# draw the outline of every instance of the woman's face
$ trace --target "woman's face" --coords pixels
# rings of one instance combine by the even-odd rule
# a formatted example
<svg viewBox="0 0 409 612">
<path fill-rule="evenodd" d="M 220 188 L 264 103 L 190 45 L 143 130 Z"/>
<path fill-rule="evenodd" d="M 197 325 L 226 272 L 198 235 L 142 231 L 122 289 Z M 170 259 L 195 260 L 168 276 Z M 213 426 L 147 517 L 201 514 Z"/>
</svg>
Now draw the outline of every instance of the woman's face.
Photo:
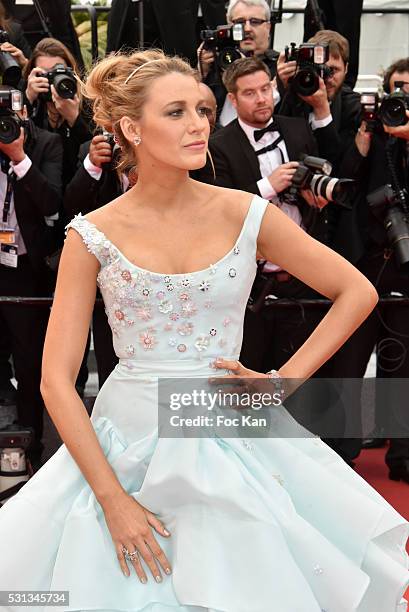
<svg viewBox="0 0 409 612">
<path fill-rule="evenodd" d="M 206 105 L 198 83 L 193 77 L 176 73 L 172 73 L 155 80 L 150 88 L 147 100 L 144 106 L 142 116 L 136 127 L 136 132 L 141 136 L 142 142 L 138 148 L 138 157 L 142 163 L 143 158 L 150 161 L 186 170 L 191 170 L 203 167 L 206 162 L 207 143 L 209 135 L 209 124 L 206 114 Z"/>
<path fill-rule="evenodd" d="M 40 56 L 36 59 L 35 66 L 41 68 L 45 72 L 51 71 L 57 64 L 63 64 L 65 68 L 67 65 L 65 61 L 62 57 L 58 56 Z"/>
</svg>

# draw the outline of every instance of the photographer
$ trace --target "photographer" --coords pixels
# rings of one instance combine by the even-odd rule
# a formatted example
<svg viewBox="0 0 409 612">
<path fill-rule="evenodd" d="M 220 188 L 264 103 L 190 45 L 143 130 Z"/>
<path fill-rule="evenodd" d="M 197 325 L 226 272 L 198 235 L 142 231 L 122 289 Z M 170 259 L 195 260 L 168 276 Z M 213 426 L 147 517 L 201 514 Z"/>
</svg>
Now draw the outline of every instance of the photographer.
<svg viewBox="0 0 409 612">
<path fill-rule="evenodd" d="M 406 246 L 409 242 L 409 224 L 403 220 L 407 215 L 404 210 L 409 204 L 407 193 L 409 185 L 408 167 L 409 113 L 409 57 L 394 63 L 386 72 L 384 82 L 385 93 L 398 94 L 397 98 L 392 98 L 392 113 L 385 111 L 385 98 L 373 121 L 363 122 L 346 157 L 350 166 L 355 168 L 361 186 L 354 209 L 356 213 L 350 225 L 350 233 L 354 232 L 359 257 L 354 264 L 373 282 L 381 297 L 409 296 L 409 251 Z M 379 380 L 377 382 L 379 394 L 383 401 L 377 400 L 377 420 L 378 430 L 371 433 L 368 447 L 376 446 L 376 437 L 390 437 L 390 445 L 386 455 L 386 462 L 390 470 L 390 477 L 409 483 L 409 418 L 406 396 L 402 397 L 402 390 L 397 379 L 407 379 L 409 375 L 409 319 L 406 307 L 400 307 L 392 303 L 385 305 L 380 304 L 343 347 L 333 358 L 334 369 L 344 378 L 356 378 L 364 376 L 373 348 L 377 346 Z M 354 399 L 354 409 L 359 415 L 360 393 Z M 387 125 L 392 122 L 396 124 L 399 108 L 400 126 Z M 359 445 L 355 445 L 355 457 L 360 451 L 360 440 Z M 400 100 L 402 104 L 397 105 L 395 100 Z M 393 432 L 387 436 L 388 428 Z M 397 84 L 402 86 L 398 92 Z"/>
<path fill-rule="evenodd" d="M 268 3 L 264 0 L 230 0 L 227 12 L 227 23 L 232 26 L 242 24 L 244 32 L 244 38 L 237 47 L 237 52 L 241 52 L 242 56 L 257 56 L 267 65 L 273 77 L 275 76 L 278 53 L 270 49 L 271 11 Z M 236 114 L 228 99 L 226 99 L 227 91 L 223 83 L 222 76 L 223 68 L 219 64 L 217 53 L 211 45 L 203 41 L 197 50 L 198 62 L 198 68 L 203 80 L 213 91 L 217 100 L 218 116 L 221 125 L 226 125 L 235 118 Z"/>
<path fill-rule="evenodd" d="M 23 69 L 31 55 L 31 49 L 24 35 L 20 24 L 8 17 L 7 12 L 2 1 L 0 0 L 0 39 L 8 39 L 0 44 L 0 50 L 10 54 L 22 69 Z"/>
<path fill-rule="evenodd" d="M 346 81 L 352 89 L 355 85 L 358 74 L 359 58 L 360 26 L 363 4 L 363 0 L 315 0 L 314 4 L 318 6 L 318 12 L 322 18 L 326 29 L 337 31 L 347 39 L 351 48 L 351 54 Z M 304 40 L 307 40 L 316 34 L 319 27 L 311 0 L 307 0 L 307 5 L 304 14 Z"/>
<path fill-rule="evenodd" d="M 0 134 L 1 171 L 0 176 L 0 218 L 2 230 L 0 234 L 0 291 L 3 296 L 43 297 L 49 294 L 49 280 L 44 259 L 54 249 L 47 218 L 59 212 L 61 205 L 62 144 L 59 135 L 50 134 L 34 125 L 31 120 L 25 120 L 22 109 L 22 93 L 4 85 L 0 87 L 0 96 L 2 100 L 2 124 L 8 128 Z M 31 450 L 32 456 L 38 460 L 42 447 L 41 443 L 44 407 L 40 391 L 42 349 L 48 318 L 48 308 L 0 303 L 0 326 L 9 335 L 16 378 L 18 382 L 17 401 L 19 424 L 34 428 L 35 443 Z M 15 110 L 18 100 L 20 111 Z"/>
<path fill-rule="evenodd" d="M 283 98 L 280 105 L 280 114 L 288 116 L 302 116 L 310 121 L 316 106 L 319 102 L 319 94 L 323 89 L 324 84 L 331 111 L 332 121 L 325 128 L 328 133 L 328 142 L 332 143 L 330 150 L 326 150 L 324 157 L 334 164 L 337 173 L 340 161 L 353 143 L 358 128 L 361 109 L 360 96 L 345 85 L 345 78 L 348 70 L 349 54 L 349 45 L 347 40 L 337 32 L 326 30 L 321 30 L 309 42 L 310 44 L 323 46 L 328 45 L 329 51 L 329 58 L 324 67 L 325 73 L 324 79 L 318 77 L 319 87 L 315 94 L 308 96 L 303 96 L 298 93 L 294 78 L 300 68 L 295 61 L 286 61 L 284 53 L 280 54 L 277 67 L 277 82 L 279 90 Z"/>
<path fill-rule="evenodd" d="M 87 117 L 81 108 L 81 101 L 77 78 L 77 70 L 75 60 L 70 51 L 58 40 L 50 38 L 45 38 L 36 45 L 31 58 L 24 70 L 24 75 L 27 80 L 26 96 L 32 110 L 32 118 L 35 124 L 50 132 L 57 133 L 61 136 L 64 148 L 63 167 L 63 182 L 64 186 L 70 181 L 76 170 L 77 160 L 80 145 L 92 137 Z"/>
</svg>

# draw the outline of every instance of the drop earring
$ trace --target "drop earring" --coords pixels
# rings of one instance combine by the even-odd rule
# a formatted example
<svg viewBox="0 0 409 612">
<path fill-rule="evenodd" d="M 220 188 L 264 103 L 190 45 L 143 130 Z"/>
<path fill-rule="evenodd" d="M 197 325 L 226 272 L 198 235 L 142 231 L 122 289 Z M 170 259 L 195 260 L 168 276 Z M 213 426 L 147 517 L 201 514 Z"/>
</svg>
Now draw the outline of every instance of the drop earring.
<svg viewBox="0 0 409 612">
<path fill-rule="evenodd" d="M 141 144 L 142 140 L 140 136 L 138 134 L 134 139 L 134 143 L 137 147 L 138 146 Z"/>
</svg>

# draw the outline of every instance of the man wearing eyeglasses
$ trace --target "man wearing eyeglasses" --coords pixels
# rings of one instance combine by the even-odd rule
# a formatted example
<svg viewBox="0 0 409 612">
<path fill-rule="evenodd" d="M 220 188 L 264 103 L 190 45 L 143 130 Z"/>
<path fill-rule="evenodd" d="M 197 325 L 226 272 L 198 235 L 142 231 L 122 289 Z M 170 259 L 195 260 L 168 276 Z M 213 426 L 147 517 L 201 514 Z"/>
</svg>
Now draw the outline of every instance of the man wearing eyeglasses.
<svg viewBox="0 0 409 612">
<path fill-rule="evenodd" d="M 227 10 L 227 20 L 229 24 L 243 24 L 244 28 L 245 38 L 240 44 L 240 49 L 244 56 L 257 55 L 268 67 L 273 77 L 275 76 L 278 53 L 270 49 L 271 11 L 269 6 L 265 0 L 230 0 Z M 203 42 L 197 50 L 198 58 L 198 67 L 204 81 L 213 91 L 216 98 L 218 110 L 218 118 L 222 126 L 226 125 L 236 117 L 236 112 L 227 98 L 227 91 L 223 84 L 219 70 L 216 65 L 214 52 L 203 48 Z"/>
</svg>

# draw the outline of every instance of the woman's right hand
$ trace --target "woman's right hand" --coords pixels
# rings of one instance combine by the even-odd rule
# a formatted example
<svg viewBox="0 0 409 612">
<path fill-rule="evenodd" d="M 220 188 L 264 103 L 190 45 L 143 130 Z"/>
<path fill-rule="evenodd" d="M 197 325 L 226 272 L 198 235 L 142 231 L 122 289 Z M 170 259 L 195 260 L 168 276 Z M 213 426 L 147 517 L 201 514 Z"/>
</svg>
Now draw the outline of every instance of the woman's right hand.
<svg viewBox="0 0 409 612">
<path fill-rule="evenodd" d="M 49 84 L 48 79 L 39 75 L 43 74 L 43 70 L 39 67 L 34 67 L 30 74 L 28 78 L 26 92 L 26 96 L 32 105 L 38 97 L 40 93 L 47 93 L 50 88 Z"/>
<path fill-rule="evenodd" d="M 141 582 L 146 584 L 147 578 L 144 568 L 141 563 L 140 556 L 144 560 L 156 581 L 161 583 L 162 577 L 158 563 L 166 574 L 171 574 L 170 564 L 161 548 L 152 533 L 152 527 L 162 536 L 169 537 L 170 534 L 156 516 L 141 505 L 131 496 L 125 492 L 113 497 L 107 502 L 102 505 L 106 522 L 114 542 L 120 567 L 126 576 L 130 574 L 123 548 L 129 552 L 138 551 L 139 554 L 130 560 Z"/>
</svg>

